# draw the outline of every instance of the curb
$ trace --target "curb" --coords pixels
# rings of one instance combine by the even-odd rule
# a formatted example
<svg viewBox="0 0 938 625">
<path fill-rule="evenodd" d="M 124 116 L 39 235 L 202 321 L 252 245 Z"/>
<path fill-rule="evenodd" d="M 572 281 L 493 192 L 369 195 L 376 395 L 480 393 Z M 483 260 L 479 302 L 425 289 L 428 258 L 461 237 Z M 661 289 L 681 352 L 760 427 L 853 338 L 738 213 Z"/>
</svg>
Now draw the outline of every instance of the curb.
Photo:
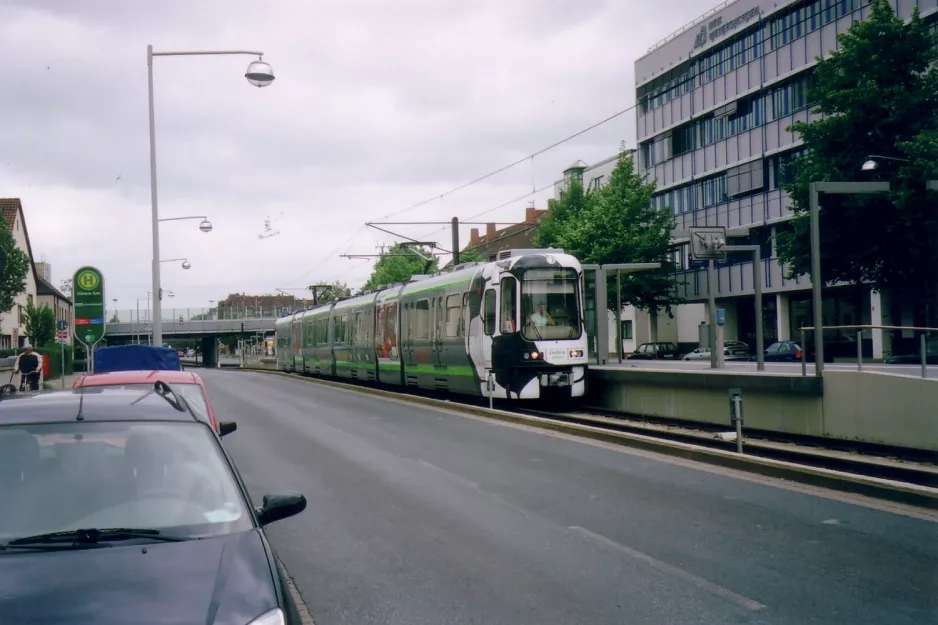
<svg viewBox="0 0 938 625">
<path fill-rule="evenodd" d="M 938 489 L 776 460 L 751 456 L 684 443 L 664 440 L 651 436 L 613 431 L 597 427 L 556 421 L 544 418 L 431 398 L 407 395 L 395 392 L 286 373 L 271 368 L 247 367 L 235 371 L 259 372 L 356 393 L 385 397 L 409 403 L 445 409 L 500 421 L 540 428 L 679 458 L 832 490 L 860 495 L 938 511 Z"/>
</svg>

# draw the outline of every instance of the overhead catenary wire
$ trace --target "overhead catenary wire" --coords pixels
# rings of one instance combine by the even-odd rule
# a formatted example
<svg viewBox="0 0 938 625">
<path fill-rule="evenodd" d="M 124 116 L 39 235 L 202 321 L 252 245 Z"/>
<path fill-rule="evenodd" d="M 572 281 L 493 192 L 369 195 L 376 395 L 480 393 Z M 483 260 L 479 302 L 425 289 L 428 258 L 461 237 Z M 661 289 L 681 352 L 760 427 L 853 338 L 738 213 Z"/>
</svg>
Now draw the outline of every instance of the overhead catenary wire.
<svg viewBox="0 0 938 625">
<path fill-rule="evenodd" d="M 570 141 L 627 113 L 635 109 L 638 104 L 634 104 L 545 147 L 488 173 L 451 189 L 443 193 L 438 194 L 409 206 L 381 217 L 380 219 L 388 219 L 438 200 L 479 183 L 515 167 L 520 164 L 531 161 L 536 157 Z"/>
</svg>

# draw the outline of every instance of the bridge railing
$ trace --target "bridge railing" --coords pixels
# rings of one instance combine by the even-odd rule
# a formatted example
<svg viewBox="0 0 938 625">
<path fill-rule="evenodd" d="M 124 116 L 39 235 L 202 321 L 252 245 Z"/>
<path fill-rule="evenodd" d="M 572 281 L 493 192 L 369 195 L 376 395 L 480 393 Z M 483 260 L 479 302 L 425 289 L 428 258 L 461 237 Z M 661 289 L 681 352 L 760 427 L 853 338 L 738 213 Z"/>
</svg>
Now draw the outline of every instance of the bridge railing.
<svg viewBox="0 0 938 625">
<path fill-rule="evenodd" d="M 288 306 L 274 307 L 255 307 L 228 308 L 198 307 L 178 307 L 162 308 L 161 317 L 164 324 L 171 322 L 184 323 L 188 321 L 224 321 L 281 318 L 303 309 Z M 107 311 L 108 323 L 150 323 L 152 319 L 152 311 L 144 308 L 134 309 L 117 308 Z"/>
</svg>

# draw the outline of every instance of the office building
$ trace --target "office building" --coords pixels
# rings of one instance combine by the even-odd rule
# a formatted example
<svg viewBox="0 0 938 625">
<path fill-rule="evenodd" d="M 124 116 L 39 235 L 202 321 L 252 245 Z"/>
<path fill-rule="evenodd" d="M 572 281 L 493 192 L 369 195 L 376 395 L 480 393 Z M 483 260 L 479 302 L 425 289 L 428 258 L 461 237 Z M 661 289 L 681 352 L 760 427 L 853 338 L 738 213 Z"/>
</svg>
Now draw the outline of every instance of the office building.
<svg viewBox="0 0 938 625">
<path fill-rule="evenodd" d="M 696 343 L 708 296 L 705 266 L 690 259 L 687 232 L 690 227 L 722 225 L 732 234 L 747 234 L 731 243 L 761 245 L 765 342 L 799 337 L 798 328 L 811 324 L 811 283 L 807 276 L 788 279 L 774 248 L 774 235 L 790 227 L 791 214 L 787 195 L 781 188 L 786 164 L 803 152 L 798 136 L 786 130 L 795 122 L 815 119 L 806 95 L 817 59 L 838 48 L 837 36 L 870 14 L 869 0 L 737 0 L 723 3 L 657 43 L 635 63 L 637 139 L 636 169 L 658 183 L 653 201 L 659 209 L 673 211 L 676 221 L 674 236 L 679 289 L 687 304 L 679 306 L 675 322 L 676 340 L 685 345 Z M 874 292 L 868 286 L 841 286 L 825 289 L 823 325 L 912 325 L 911 311 L 903 307 L 900 298 Z M 752 256 L 732 253 L 717 269 L 717 306 L 726 310 L 726 337 L 754 344 L 755 328 Z M 938 0 L 892 0 L 892 6 L 902 18 L 909 19 L 915 6 L 926 20 L 938 18 Z M 877 330 L 864 336 L 865 355 L 878 358 L 890 350 L 890 337 Z M 856 354 L 855 336 L 830 332 L 826 339 L 843 344 L 834 350 L 837 356 Z M 605 167 L 584 167 L 580 173 L 584 185 L 601 184 Z"/>
</svg>

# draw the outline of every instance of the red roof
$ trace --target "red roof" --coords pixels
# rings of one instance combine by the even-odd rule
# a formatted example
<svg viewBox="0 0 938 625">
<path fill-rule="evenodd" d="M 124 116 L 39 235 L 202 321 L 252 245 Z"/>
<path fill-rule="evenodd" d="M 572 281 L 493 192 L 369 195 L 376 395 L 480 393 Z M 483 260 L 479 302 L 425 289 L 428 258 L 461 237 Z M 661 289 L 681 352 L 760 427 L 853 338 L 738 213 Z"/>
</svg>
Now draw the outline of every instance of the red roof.
<svg viewBox="0 0 938 625">
<path fill-rule="evenodd" d="M 73 388 L 84 386 L 91 387 L 118 384 L 154 383 L 158 381 L 169 383 L 198 383 L 199 379 L 194 373 L 185 371 L 161 370 L 159 371 L 121 371 L 82 376 L 73 384 Z"/>
<path fill-rule="evenodd" d="M 10 231 L 14 231 L 15 223 L 18 215 L 23 215 L 22 220 L 22 226 L 26 242 L 27 249 L 25 251 L 28 255 L 34 280 L 38 280 L 38 273 L 37 273 L 31 248 L 31 244 L 22 207 L 20 198 L 0 198 L 0 211 Z"/>
</svg>

